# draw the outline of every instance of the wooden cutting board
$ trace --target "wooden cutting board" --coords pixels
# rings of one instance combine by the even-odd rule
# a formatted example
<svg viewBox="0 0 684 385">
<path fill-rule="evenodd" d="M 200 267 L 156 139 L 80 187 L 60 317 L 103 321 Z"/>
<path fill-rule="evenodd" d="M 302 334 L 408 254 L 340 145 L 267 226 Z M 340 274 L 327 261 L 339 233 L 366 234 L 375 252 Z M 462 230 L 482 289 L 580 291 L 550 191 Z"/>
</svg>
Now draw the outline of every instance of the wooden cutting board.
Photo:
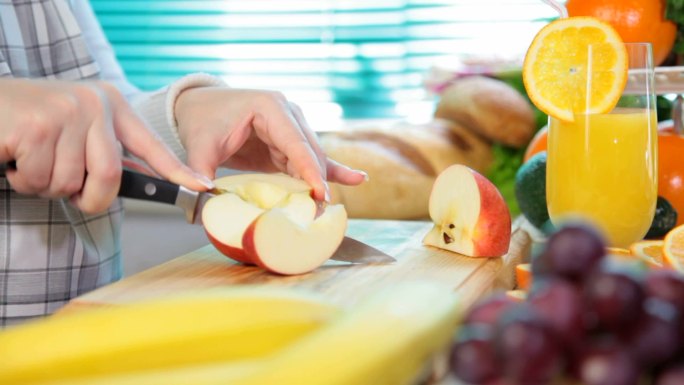
<svg viewBox="0 0 684 385">
<path fill-rule="evenodd" d="M 500 258 L 472 258 L 435 248 L 422 245 L 422 239 L 432 224 L 424 221 L 351 220 L 347 235 L 374 246 L 395 257 L 397 261 L 391 264 L 354 265 L 342 262 L 330 261 L 313 272 L 297 276 L 281 276 L 268 273 L 259 268 L 235 263 L 218 252 L 210 244 L 197 250 L 72 300 L 61 312 L 68 312 L 90 307 L 123 304 L 156 296 L 174 294 L 197 289 L 256 284 L 308 290 L 319 293 L 338 304 L 348 306 L 380 288 L 411 280 L 426 280 L 442 284 L 460 294 L 463 305 L 468 306 L 483 295 L 495 290 L 513 289 L 515 285 L 514 266 L 528 258 L 532 239 L 526 230 L 516 221 L 508 254 Z"/>
</svg>

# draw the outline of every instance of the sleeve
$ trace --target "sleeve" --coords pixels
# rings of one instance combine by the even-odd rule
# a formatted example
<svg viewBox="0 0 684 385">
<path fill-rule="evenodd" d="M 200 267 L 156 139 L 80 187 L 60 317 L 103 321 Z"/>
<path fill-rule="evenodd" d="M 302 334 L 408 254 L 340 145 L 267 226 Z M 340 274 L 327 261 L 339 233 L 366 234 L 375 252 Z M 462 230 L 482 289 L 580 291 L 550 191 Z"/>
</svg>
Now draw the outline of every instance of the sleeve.
<svg viewBox="0 0 684 385">
<path fill-rule="evenodd" d="M 128 81 L 116 57 L 113 49 L 106 37 L 90 5 L 88 0 L 71 0 L 72 10 L 81 29 L 85 42 L 93 57 L 100 67 L 100 78 L 115 85 L 131 104 L 136 111 L 173 151 L 180 158 L 185 160 L 185 152 L 179 140 L 174 113 L 175 100 L 181 92 L 190 88 L 208 86 L 225 86 L 224 82 L 217 77 L 204 73 L 195 73 L 187 75 L 167 86 L 153 92 L 143 92 Z"/>
</svg>

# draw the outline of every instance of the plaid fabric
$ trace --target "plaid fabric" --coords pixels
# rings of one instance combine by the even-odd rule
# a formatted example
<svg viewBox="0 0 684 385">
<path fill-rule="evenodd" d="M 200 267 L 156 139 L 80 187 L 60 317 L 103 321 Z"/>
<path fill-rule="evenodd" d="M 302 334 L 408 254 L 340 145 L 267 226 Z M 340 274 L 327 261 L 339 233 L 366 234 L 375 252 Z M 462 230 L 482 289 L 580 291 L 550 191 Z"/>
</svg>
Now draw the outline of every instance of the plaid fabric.
<svg viewBox="0 0 684 385">
<path fill-rule="evenodd" d="M 0 327 L 49 314 L 74 297 L 120 278 L 122 273 L 121 264 L 120 231 L 123 214 L 122 204 L 117 200 L 107 212 L 96 215 L 86 215 L 75 209 L 65 200 L 50 200 L 18 194 L 12 190 L 4 176 L 0 176 Z M 67 0 L 0 0 L 0 76 L 76 80 L 98 78 L 98 66 L 89 53 L 77 22 Z"/>
</svg>

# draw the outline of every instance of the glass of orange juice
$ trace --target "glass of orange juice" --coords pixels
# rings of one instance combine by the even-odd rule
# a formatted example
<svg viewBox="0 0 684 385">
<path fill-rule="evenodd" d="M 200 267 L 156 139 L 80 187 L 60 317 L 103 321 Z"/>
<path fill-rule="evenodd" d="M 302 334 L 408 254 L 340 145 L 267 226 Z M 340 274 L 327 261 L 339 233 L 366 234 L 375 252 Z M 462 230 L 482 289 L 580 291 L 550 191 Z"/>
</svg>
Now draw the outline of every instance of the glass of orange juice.
<svg viewBox="0 0 684 385">
<path fill-rule="evenodd" d="M 654 215 L 657 197 L 657 124 L 654 87 L 654 73 L 651 46 L 647 43 L 625 43 L 629 65 L 627 83 L 616 106 L 607 113 L 575 113 L 573 121 L 564 121 L 550 116 L 549 122 L 546 194 L 549 213 L 552 223 L 558 225 L 565 220 L 582 219 L 593 223 L 604 235 L 611 246 L 624 247 L 643 238 L 650 226 Z M 587 71 L 591 71 L 591 63 L 604 59 L 587 52 Z M 590 100 L 593 96 L 592 84 L 586 84 L 584 97 Z M 587 76 L 595 81 L 600 78 Z"/>
</svg>

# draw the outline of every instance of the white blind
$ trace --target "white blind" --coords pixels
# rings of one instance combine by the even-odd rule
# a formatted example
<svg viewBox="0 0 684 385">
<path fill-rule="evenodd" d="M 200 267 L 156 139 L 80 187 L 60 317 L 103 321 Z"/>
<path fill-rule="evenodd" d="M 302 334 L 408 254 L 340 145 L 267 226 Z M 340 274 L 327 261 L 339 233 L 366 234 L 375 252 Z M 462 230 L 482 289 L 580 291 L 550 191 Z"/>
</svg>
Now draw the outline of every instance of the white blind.
<svg viewBox="0 0 684 385">
<path fill-rule="evenodd" d="M 522 55 L 537 30 L 557 14 L 540 0 L 168 0 L 91 0 L 94 9 L 130 80 L 143 89 L 158 88 L 189 72 L 202 71 L 220 76 L 233 87 L 277 89 L 302 106 L 308 117 L 323 115 L 330 117 L 358 118 L 395 117 L 430 113 L 434 100 L 423 87 L 424 76 L 433 66 L 449 66 L 465 58 L 482 57 L 516 58 Z"/>
</svg>

